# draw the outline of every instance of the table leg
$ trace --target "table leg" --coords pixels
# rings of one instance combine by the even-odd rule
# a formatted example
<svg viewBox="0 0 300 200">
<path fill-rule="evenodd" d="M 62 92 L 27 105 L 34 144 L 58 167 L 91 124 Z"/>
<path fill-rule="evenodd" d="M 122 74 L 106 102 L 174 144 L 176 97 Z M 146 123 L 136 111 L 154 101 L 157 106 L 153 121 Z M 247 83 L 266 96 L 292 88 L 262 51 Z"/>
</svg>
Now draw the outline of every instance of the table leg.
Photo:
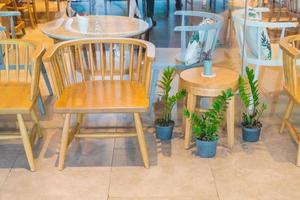
<svg viewBox="0 0 300 200">
<path fill-rule="evenodd" d="M 185 138 L 184 145 L 185 149 L 188 149 L 190 146 L 190 144 L 192 136 L 192 125 L 189 119 L 185 118 Z M 195 111 L 196 101 L 196 96 L 190 93 L 188 93 L 187 102 L 187 108 L 191 114 L 192 113 Z"/>
<path fill-rule="evenodd" d="M 232 148 L 234 144 L 234 123 L 235 125 L 234 114 L 235 98 L 234 95 L 231 99 L 231 101 L 230 99 L 228 103 L 227 114 L 227 129 L 228 145 L 231 149 Z"/>
</svg>

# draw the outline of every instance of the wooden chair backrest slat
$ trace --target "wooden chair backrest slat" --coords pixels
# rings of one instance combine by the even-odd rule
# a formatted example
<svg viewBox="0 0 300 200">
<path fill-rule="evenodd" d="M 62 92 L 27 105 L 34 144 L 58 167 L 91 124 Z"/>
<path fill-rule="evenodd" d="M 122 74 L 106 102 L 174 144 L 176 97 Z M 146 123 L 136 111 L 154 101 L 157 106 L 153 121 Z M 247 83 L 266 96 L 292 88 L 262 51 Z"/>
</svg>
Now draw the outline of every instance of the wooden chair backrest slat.
<svg viewBox="0 0 300 200">
<path fill-rule="evenodd" d="M 285 87 L 290 93 L 296 97 L 298 94 L 298 84 L 297 67 L 296 62 L 300 57 L 300 52 L 296 47 L 296 45 L 295 45 L 297 41 L 300 41 L 300 33 L 299 35 L 295 35 L 286 37 L 282 40 L 279 42 L 281 50 L 282 48 L 283 62 L 284 77 L 285 83 Z"/>
<path fill-rule="evenodd" d="M 52 65 L 51 69 L 53 69 L 52 75 L 55 80 L 57 96 L 60 96 L 65 87 L 69 86 L 76 83 L 92 80 L 120 80 L 135 81 L 144 84 L 148 94 L 149 90 L 149 84 L 151 76 L 151 68 L 155 53 L 155 48 L 153 44 L 142 40 L 135 39 L 113 38 L 115 39 L 106 38 L 101 39 L 85 39 L 69 41 L 57 44 L 52 49 L 48 50 L 45 56 L 45 61 L 50 61 Z"/>
<path fill-rule="evenodd" d="M 4 39 L 0 41 L 0 48 L 4 50 L 0 56 L 4 62 L 0 63 L 0 82 L 22 82 L 31 84 L 31 98 L 32 100 L 38 96 L 39 92 L 39 80 L 42 62 L 42 57 L 45 50 L 43 46 L 35 42 L 30 41 L 26 40 L 10 39 Z"/>
</svg>

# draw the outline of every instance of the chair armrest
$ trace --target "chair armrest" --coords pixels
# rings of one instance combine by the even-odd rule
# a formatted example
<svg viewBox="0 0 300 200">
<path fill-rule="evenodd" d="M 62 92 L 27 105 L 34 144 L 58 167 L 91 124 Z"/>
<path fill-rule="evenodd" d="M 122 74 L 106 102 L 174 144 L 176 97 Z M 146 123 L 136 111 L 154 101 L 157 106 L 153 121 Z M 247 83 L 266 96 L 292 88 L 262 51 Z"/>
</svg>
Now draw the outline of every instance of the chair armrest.
<svg viewBox="0 0 300 200">
<path fill-rule="evenodd" d="M 250 26 L 260 27 L 271 28 L 277 28 L 281 29 L 286 28 L 294 28 L 298 26 L 298 22 L 267 22 L 255 21 L 251 21 L 251 25 L 249 22 L 251 20 L 247 20 L 247 24 L 245 25 Z"/>
<path fill-rule="evenodd" d="M 260 7 L 256 8 L 253 8 L 254 11 L 259 12 L 259 13 L 270 12 L 270 9 L 266 7 Z"/>
<path fill-rule="evenodd" d="M 18 11 L 0 11 L 0 17 L 10 17 L 17 16 L 21 16 L 21 13 Z"/>
</svg>

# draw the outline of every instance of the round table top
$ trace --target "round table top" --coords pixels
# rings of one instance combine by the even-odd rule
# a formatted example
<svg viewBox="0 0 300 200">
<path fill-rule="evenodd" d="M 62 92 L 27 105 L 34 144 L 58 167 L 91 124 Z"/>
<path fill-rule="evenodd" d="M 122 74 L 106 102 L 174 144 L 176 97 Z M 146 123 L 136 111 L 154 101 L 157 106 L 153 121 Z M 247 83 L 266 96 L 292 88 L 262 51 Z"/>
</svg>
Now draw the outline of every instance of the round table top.
<svg viewBox="0 0 300 200">
<path fill-rule="evenodd" d="M 180 77 L 183 82 L 185 88 L 189 91 L 193 91 L 197 93 L 204 93 L 202 94 L 196 94 L 199 95 L 210 95 L 214 96 L 218 95 L 221 91 L 231 88 L 235 91 L 238 87 L 238 83 L 239 73 L 233 70 L 219 67 L 212 67 L 213 72 L 217 76 L 208 78 L 209 77 L 204 77 L 201 75 L 203 71 L 203 67 L 198 67 L 194 68 L 185 70 L 180 73 Z"/>
<path fill-rule="evenodd" d="M 131 37 L 139 35 L 144 33 L 150 28 L 148 24 L 144 21 L 140 19 L 130 17 L 122 16 L 113 16 L 108 15 L 104 16 L 98 15 L 91 15 L 89 16 L 82 16 L 67 18 L 61 18 L 47 23 L 42 26 L 41 31 L 49 37 L 58 40 L 67 40 L 84 38 L 89 37 Z"/>
</svg>

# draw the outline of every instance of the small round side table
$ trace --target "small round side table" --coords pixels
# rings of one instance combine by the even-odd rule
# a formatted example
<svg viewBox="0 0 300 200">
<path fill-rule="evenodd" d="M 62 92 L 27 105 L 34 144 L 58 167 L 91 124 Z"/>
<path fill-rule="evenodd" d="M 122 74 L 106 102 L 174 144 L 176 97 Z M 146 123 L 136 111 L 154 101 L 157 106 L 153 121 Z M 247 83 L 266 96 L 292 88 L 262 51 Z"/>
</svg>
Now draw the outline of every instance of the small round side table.
<svg viewBox="0 0 300 200">
<path fill-rule="evenodd" d="M 201 76 L 203 69 L 202 67 L 199 67 L 186 70 L 180 73 L 180 78 L 182 82 L 182 87 L 187 90 L 187 108 L 190 112 L 194 112 L 196 109 L 196 97 L 217 97 L 221 92 L 230 88 L 235 92 L 238 87 L 238 82 L 239 74 L 232 70 L 224 68 L 217 67 L 213 67 L 213 72 L 217 75 L 214 77 L 208 78 Z M 227 114 L 226 118 L 227 122 L 227 126 L 228 144 L 230 148 L 234 145 L 234 104 L 235 98 L 234 95 L 228 103 Z M 184 146 L 187 150 L 190 146 L 192 134 L 192 127 L 190 121 L 185 117 L 185 139 Z"/>
</svg>

